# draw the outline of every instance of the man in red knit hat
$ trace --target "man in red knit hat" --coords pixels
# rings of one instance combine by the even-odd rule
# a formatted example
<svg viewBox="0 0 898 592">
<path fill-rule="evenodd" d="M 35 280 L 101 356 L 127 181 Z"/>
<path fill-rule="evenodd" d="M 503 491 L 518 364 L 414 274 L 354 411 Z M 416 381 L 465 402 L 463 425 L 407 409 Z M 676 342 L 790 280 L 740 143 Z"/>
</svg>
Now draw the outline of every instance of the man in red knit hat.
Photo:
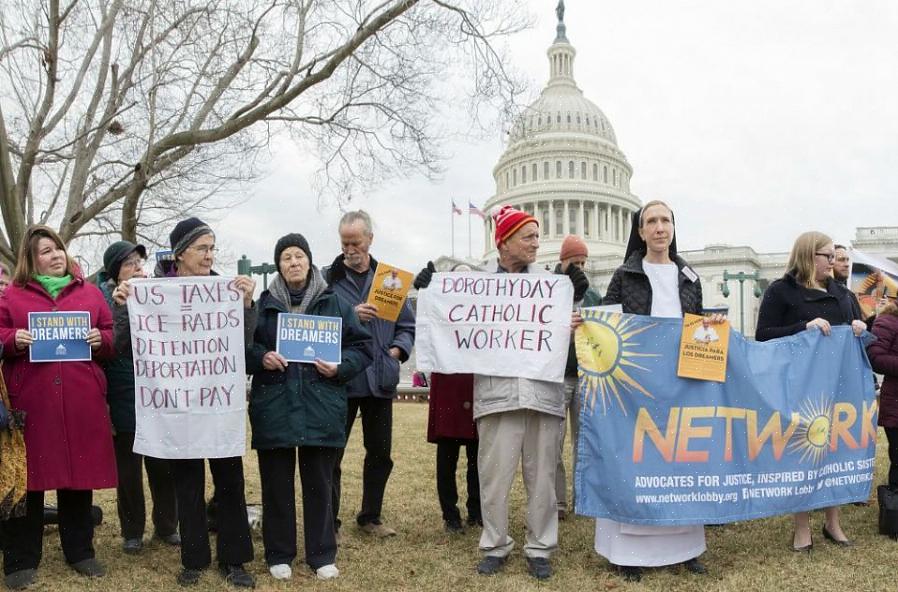
<svg viewBox="0 0 898 592">
<path fill-rule="evenodd" d="M 563 384 L 529 379 L 474 375 L 474 414 L 480 439 L 478 458 L 483 529 L 479 544 L 483 557 L 477 568 L 480 574 L 493 575 L 501 569 L 515 543 L 508 533 L 508 498 L 519 463 L 523 468 L 523 477 L 528 496 L 526 519 L 526 541 L 523 549 L 529 573 L 540 581 L 551 576 L 550 554 L 557 548 L 558 528 L 555 488 L 555 475 L 562 422 L 565 415 Z M 541 266 L 535 265 L 540 235 L 538 221 L 528 213 L 504 205 L 494 216 L 498 260 L 487 266 L 486 271 L 500 273 L 545 273 Z"/>
</svg>

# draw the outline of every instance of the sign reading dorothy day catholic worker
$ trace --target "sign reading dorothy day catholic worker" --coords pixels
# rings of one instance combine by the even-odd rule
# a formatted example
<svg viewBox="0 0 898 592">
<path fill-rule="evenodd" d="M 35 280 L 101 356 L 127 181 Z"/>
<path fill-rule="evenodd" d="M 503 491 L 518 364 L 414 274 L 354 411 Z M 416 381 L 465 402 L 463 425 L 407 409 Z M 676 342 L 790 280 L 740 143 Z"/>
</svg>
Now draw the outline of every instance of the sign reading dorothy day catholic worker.
<svg viewBox="0 0 898 592">
<path fill-rule="evenodd" d="M 632 524 L 673 525 L 721 523 L 823 508 L 868 499 L 874 472 L 877 410 L 872 371 L 864 350 L 863 338 L 854 337 L 849 326 L 834 326 L 830 337 L 814 330 L 762 343 L 749 341 L 731 329 L 725 382 L 698 380 L 677 377 L 678 350 L 683 321 L 583 310 L 584 322 L 575 335 L 580 374 L 581 420 L 575 481 L 578 513 Z"/>
<path fill-rule="evenodd" d="M 289 362 L 314 363 L 316 358 L 326 362 L 340 364 L 342 360 L 341 352 L 342 318 L 284 313 L 278 313 L 278 319 L 276 351 L 280 354 Z"/>
<path fill-rule="evenodd" d="M 570 324 L 574 289 L 567 276 L 548 274 L 492 274 L 473 272 L 435 273 L 429 287 L 419 291 L 416 315 L 416 357 L 418 370 L 446 373 L 473 373 L 494 376 L 517 377 L 562 383 L 570 337 Z"/>
<path fill-rule="evenodd" d="M 245 370 L 243 293 L 234 286 L 233 277 L 195 277 L 131 280 L 132 289 L 128 302 L 134 365 L 135 385 L 136 429 L 134 451 L 148 456 L 170 459 L 241 457 L 245 451 L 246 374 Z"/>
<path fill-rule="evenodd" d="M 34 340 L 30 348 L 30 362 L 54 362 L 87 361 L 91 360 L 91 351 L 86 339 L 91 328 L 89 312 L 29 312 L 29 330 Z"/>
</svg>

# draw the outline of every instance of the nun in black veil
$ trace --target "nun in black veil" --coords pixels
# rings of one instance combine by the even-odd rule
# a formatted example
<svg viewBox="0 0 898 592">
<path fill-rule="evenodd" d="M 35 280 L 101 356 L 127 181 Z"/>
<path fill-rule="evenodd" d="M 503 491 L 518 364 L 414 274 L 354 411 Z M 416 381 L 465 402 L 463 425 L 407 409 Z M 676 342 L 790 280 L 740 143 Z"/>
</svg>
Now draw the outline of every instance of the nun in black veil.
<svg viewBox="0 0 898 592">
<path fill-rule="evenodd" d="M 624 313 L 681 318 L 685 313 L 702 314 L 702 289 L 698 274 L 677 254 L 673 212 L 663 201 L 650 201 L 639 211 L 634 213 L 624 263 L 615 271 L 601 304 L 620 304 Z M 601 518 L 596 521 L 595 550 L 619 570 L 626 579 L 633 581 L 641 578 L 642 568 L 681 564 L 690 572 L 702 574 L 707 571 L 698 558 L 706 549 L 704 526 L 653 526 L 626 524 Z"/>
</svg>

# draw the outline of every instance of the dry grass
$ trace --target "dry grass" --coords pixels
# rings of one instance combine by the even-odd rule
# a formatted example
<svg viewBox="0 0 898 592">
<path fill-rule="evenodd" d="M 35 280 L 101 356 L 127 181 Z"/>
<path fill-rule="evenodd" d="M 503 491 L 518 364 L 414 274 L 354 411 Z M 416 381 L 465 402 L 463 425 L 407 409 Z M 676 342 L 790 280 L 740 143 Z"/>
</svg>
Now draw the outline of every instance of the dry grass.
<svg viewBox="0 0 898 592">
<path fill-rule="evenodd" d="M 344 463 L 344 534 L 337 562 L 342 574 L 337 580 L 319 583 L 301 563 L 302 549 L 291 582 L 276 582 L 266 573 L 260 535 L 255 536 L 256 559 L 248 568 L 257 576 L 259 590 L 377 591 L 381 590 L 470 591 L 566 590 L 650 590 L 667 592 L 701 590 L 772 592 L 796 590 L 870 591 L 894 589 L 894 564 L 898 544 L 876 533 L 877 506 L 844 508 L 843 525 L 858 547 L 845 550 L 826 543 L 820 535 L 821 514 L 814 514 L 815 549 L 811 556 L 790 552 L 790 518 L 782 517 L 707 529 L 708 551 L 703 558 L 711 573 L 702 577 L 667 569 L 651 570 L 639 584 L 628 584 L 610 572 L 607 563 L 592 551 L 594 521 L 584 518 L 571 518 L 561 524 L 560 549 L 553 559 L 556 575 L 546 583 L 538 584 L 528 576 L 518 547 L 501 575 L 489 578 L 475 575 L 478 531 L 452 537 L 443 532 L 433 476 L 435 448 L 425 441 L 427 406 L 410 403 L 395 406 L 394 447 L 395 468 L 389 484 L 383 518 L 401 534 L 388 541 L 373 540 L 354 531 L 352 518 L 360 502 L 361 434 L 354 431 Z M 108 519 L 97 531 L 95 542 L 99 558 L 108 565 L 109 576 L 91 583 L 73 573 L 64 563 L 55 531 L 45 537 L 45 557 L 39 572 L 39 589 L 52 591 L 87 590 L 173 590 L 180 565 L 177 550 L 152 542 L 137 558 L 121 554 L 113 492 L 102 492 L 96 496 Z M 513 535 L 519 543 L 523 538 L 523 487 L 518 483 L 513 492 L 511 522 Z M 258 504 L 261 495 L 254 452 L 246 455 L 247 501 Z M 211 570 L 194 590 L 201 592 L 224 589 L 221 578 Z M 881 482 L 886 464 L 884 438 L 880 445 L 877 482 Z"/>
</svg>

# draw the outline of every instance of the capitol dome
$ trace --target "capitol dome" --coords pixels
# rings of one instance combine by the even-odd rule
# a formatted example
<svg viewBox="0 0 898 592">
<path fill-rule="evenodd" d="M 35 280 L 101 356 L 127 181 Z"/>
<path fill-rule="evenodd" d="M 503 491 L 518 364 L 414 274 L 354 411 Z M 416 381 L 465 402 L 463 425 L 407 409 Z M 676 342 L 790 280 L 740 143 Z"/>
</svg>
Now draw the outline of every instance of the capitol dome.
<svg viewBox="0 0 898 592">
<path fill-rule="evenodd" d="M 564 4 L 561 0 L 556 10 L 558 21 L 556 38 L 547 51 L 550 69 L 549 81 L 539 96 L 516 120 L 509 131 L 507 147 L 493 171 L 497 192 L 485 203 L 488 209 L 507 204 L 528 211 L 540 221 L 541 240 L 538 262 L 552 264 L 557 261 L 562 239 L 569 234 L 576 234 L 586 239 L 591 258 L 622 257 L 629 231 L 630 214 L 642 205 L 629 188 L 632 169 L 618 145 L 612 125 L 601 109 L 583 95 L 575 80 L 573 69 L 576 51 L 567 39 L 564 21 Z M 490 218 L 485 227 L 487 248 L 483 259 L 491 260 L 498 256 L 493 242 L 494 224 Z"/>
</svg>

